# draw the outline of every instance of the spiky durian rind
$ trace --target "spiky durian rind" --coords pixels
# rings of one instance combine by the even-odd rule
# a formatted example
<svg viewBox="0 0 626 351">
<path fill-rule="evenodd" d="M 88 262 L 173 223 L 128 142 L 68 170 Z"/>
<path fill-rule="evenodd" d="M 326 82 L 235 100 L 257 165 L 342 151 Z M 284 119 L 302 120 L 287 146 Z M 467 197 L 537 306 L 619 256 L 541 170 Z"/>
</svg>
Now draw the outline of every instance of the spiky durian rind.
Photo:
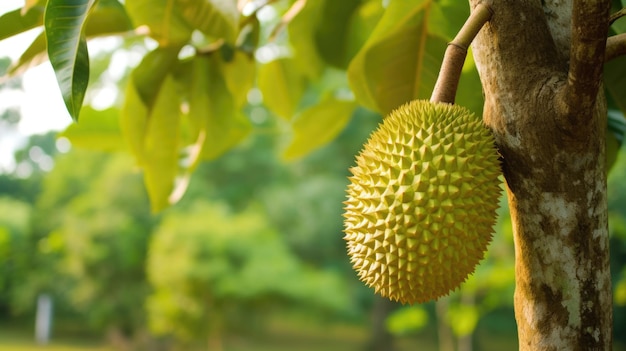
<svg viewBox="0 0 626 351">
<path fill-rule="evenodd" d="M 482 258 L 492 237 L 500 193 L 500 164 L 492 135 L 479 118 L 463 107 L 442 103 L 415 100 L 394 110 L 371 136 L 356 159 L 357 165 L 352 168 L 345 204 L 344 233 L 350 259 L 361 280 L 382 295 L 403 303 L 421 303 L 446 295 L 465 281 Z"/>
</svg>

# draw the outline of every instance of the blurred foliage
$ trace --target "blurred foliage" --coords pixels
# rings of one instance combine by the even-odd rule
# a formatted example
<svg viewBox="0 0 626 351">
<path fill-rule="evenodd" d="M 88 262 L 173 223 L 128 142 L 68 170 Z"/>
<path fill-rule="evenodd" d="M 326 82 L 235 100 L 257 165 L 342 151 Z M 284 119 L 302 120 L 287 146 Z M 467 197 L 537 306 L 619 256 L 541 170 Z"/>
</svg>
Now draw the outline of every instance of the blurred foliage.
<svg viewBox="0 0 626 351">
<path fill-rule="evenodd" d="M 144 270 L 144 264 L 148 241 L 154 220 L 149 213 L 147 196 L 143 188 L 140 175 L 128 173 L 133 160 L 123 155 L 110 155 L 79 150 L 58 157 L 55 167 L 45 178 L 42 189 L 34 208 L 29 230 L 24 235 L 25 245 L 23 269 L 28 279 L 22 279 L 16 286 L 12 304 L 14 312 L 28 313 L 34 309 L 33 304 L 37 295 L 44 292 L 51 293 L 57 302 L 56 308 L 60 314 L 79 315 L 95 330 L 115 330 L 130 336 L 145 325 L 144 311 L 136 307 L 141 305 L 148 291 Z"/>
<path fill-rule="evenodd" d="M 60 318 L 86 321 L 94 331 L 116 329 L 128 338 L 141 338 L 149 320 L 154 330 L 169 335 L 171 341 L 183 345 L 213 338 L 216 330 L 226 335 L 260 333 L 267 319 L 294 308 L 308 314 L 341 320 L 364 313 L 372 304 L 372 292 L 361 285 L 351 270 L 341 238 L 341 206 L 347 166 L 378 118 L 360 109 L 348 128 L 333 142 L 299 161 L 285 164 L 276 153 L 284 139 L 278 135 L 259 133 L 215 162 L 201 165 L 192 179 L 187 194 L 178 205 L 159 216 L 151 216 L 140 174 L 131 171 L 132 160 L 123 153 L 104 153 L 73 148 L 68 154 L 55 154 L 54 170 L 46 174 L 34 207 L 6 195 L 0 205 L 6 207 L 0 227 L 10 230 L 10 250 L 6 240 L 1 241 L 0 254 L 7 277 L 1 303 L 4 318 L 32 313 L 36 295 L 41 292 L 51 292 L 55 297 Z M 447 298 L 447 307 L 442 315 L 433 303 L 399 309 L 390 316 L 385 325 L 394 334 L 402 337 L 419 335 L 435 321 L 443 324 L 459 339 L 499 327 L 492 320 L 504 310 L 512 321 L 513 267 L 513 248 L 510 218 L 503 198 L 495 235 L 486 258 L 462 287 Z M 619 332 L 626 322 L 622 320 L 626 230 L 621 176 L 626 176 L 626 157 L 621 153 L 610 176 L 611 249 L 615 296 L 616 342 L 622 340 Z M 17 184 L 29 180 L 7 177 Z M 275 125 L 276 120 L 266 120 L 267 126 Z"/>
<path fill-rule="evenodd" d="M 611 270 L 614 293 L 614 338 L 616 342 L 626 345 L 626 306 L 625 294 L 626 290 L 626 187 L 623 180 L 626 175 L 626 153 L 623 146 L 609 175 L 608 184 L 609 222 L 609 226 L 611 258 Z"/>
<path fill-rule="evenodd" d="M 126 2 L 78 0 L 75 6 L 63 6 L 63 0 L 50 0 L 46 2 L 31 2 L 0 17 L 0 39 L 15 36 L 30 29 L 43 26 L 44 30 L 9 68 L 6 77 L 13 76 L 48 58 L 53 68 L 69 114 L 77 121 L 80 114 L 89 121 L 82 127 L 70 127 L 65 136 L 80 144 L 91 143 L 90 148 L 100 144 L 102 150 L 127 149 L 141 168 L 153 211 L 158 212 L 178 201 L 185 189 L 180 180 L 195 171 L 199 162 L 214 160 L 243 142 L 255 126 L 255 116 L 241 114 L 248 106 L 250 89 L 257 83 L 260 101 L 274 114 L 288 122 L 281 131 L 292 138 L 283 147 L 283 157 L 288 160 L 300 158 L 330 142 L 344 130 L 359 104 L 383 115 L 414 98 L 427 99 L 433 89 L 447 43 L 453 39 L 469 14 L 469 3 L 450 0 L 412 0 L 402 1 L 354 0 L 334 1 L 330 0 L 224 1 L 219 0 L 158 2 L 135 0 Z M 110 109 L 96 114 L 92 108 L 81 109 L 85 97 L 89 100 L 88 83 L 97 90 L 102 90 L 103 59 L 91 57 L 86 42 L 102 36 L 124 39 L 124 51 L 139 53 L 127 44 L 145 42 L 141 62 L 133 68 L 129 79 L 118 77 L 113 79 L 126 86 L 119 129 L 112 129 Z M 456 102 L 481 115 L 483 102 L 478 74 L 470 54 L 464 65 Z M 622 112 L 626 82 L 623 65 L 616 60 L 605 65 L 605 83 L 607 95 Z M 613 128 L 607 135 L 610 156 L 615 154 L 615 141 L 621 140 L 626 128 Z M 324 79 L 331 71 L 344 78 L 331 84 Z M 623 33 L 624 27 L 617 20 L 611 28 L 613 33 Z M 613 119 L 623 126 L 625 118 L 621 115 Z M 9 113 L 4 120 L 11 120 L 15 114 Z"/>
<path fill-rule="evenodd" d="M 85 126 L 70 128 L 65 135 L 77 144 L 101 145 L 101 149 L 125 149 L 132 153 L 143 172 L 153 211 L 160 211 L 178 200 L 184 189 L 179 180 L 195 171 L 199 162 L 213 160 L 242 143 L 256 125 L 255 115 L 242 115 L 249 102 L 249 89 L 258 84 L 259 100 L 274 114 L 283 118 L 280 130 L 290 141 L 281 146 L 283 155 L 288 160 L 300 158 L 328 143 L 346 129 L 359 103 L 383 114 L 411 99 L 428 97 L 433 87 L 445 48 L 470 12 L 465 2 L 422 0 L 383 2 L 379 0 L 317 1 L 288 0 L 270 1 L 219 1 L 156 3 L 140 0 L 121 2 L 110 0 L 95 2 L 80 0 L 75 7 L 64 7 L 59 0 L 30 4 L 0 16 L 1 39 L 44 25 L 45 30 L 9 69 L 9 76 L 21 73 L 47 56 L 53 66 L 67 108 L 73 118 L 86 118 Z M 94 109 L 80 107 L 84 98 L 90 99 L 87 82 L 97 91 L 102 91 L 102 77 L 110 78 L 103 68 L 102 55 L 90 55 L 85 42 L 100 36 L 122 37 L 126 44 L 115 55 L 138 53 L 143 59 L 132 70 L 129 78 L 113 78 L 126 86 L 119 131 L 112 128 L 109 110 L 94 114 Z M 473 60 L 467 59 L 457 102 L 479 113 L 482 108 L 480 84 Z M 127 43 L 141 43 L 142 38 L 146 44 L 141 52 Z"/>
<path fill-rule="evenodd" d="M 4 196 L 0 198 L 0 314 L 5 315 L 10 315 L 13 313 L 10 302 L 15 291 L 15 287 L 21 279 L 26 273 L 23 265 L 24 255 L 19 255 L 26 250 L 25 239 L 28 228 L 32 206 L 25 202 L 9 197 Z"/>
<path fill-rule="evenodd" d="M 98 174 L 92 174 L 87 190 L 69 200 L 60 216 L 60 226 L 52 231 L 46 239 L 51 252 L 58 250 L 63 257 L 60 263 L 62 271 L 72 279 L 73 290 L 70 294 L 71 302 L 79 309 L 89 311 L 88 317 L 91 323 L 99 327 L 116 327 L 126 331 L 131 331 L 141 328 L 145 323 L 144 313 L 135 307 L 142 304 L 148 291 L 145 277 L 144 264 L 153 221 L 148 210 L 148 200 L 139 175 L 127 172 L 132 161 L 122 154 L 117 156 L 105 159 L 103 167 Z M 101 196 L 105 190 L 108 196 Z"/>
<path fill-rule="evenodd" d="M 419 306 L 410 307 L 399 309 L 389 316 L 386 320 L 386 326 L 391 333 L 399 335 L 419 330 L 426 326 L 429 320 L 428 312 Z"/>
<path fill-rule="evenodd" d="M 323 311 L 344 313 L 354 308 L 348 296 L 346 285 L 339 275 L 330 271 L 324 272 L 305 266 L 289 250 L 275 230 L 270 227 L 261 211 L 252 207 L 237 214 L 229 213 L 227 206 L 198 201 L 182 213 L 176 211 L 168 212 L 156 232 L 150 247 L 147 269 L 150 282 L 155 290 L 147 302 L 150 324 L 154 332 L 174 334 L 183 340 L 207 337 L 211 334 L 253 325 L 257 320 L 282 303 L 298 304 L 312 313 L 319 313 Z"/>
<path fill-rule="evenodd" d="M 359 110 L 339 139 L 298 162 L 284 164 L 276 151 L 285 140 L 276 133 L 258 133 L 226 156 L 200 166 L 191 181 L 186 195 L 177 206 L 158 216 L 150 215 L 147 196 L 139 173 L 132 172 L 132 161 L 125 153 L 107 153 L 75 147 L 64 155 L 44 145 L 47 138 L 33 137 L 27 145 L 37 145 L 54 155 L 54 168 L 46 174 L 33 198 L 34 205 L 22 236 L 25 243 L 19 257 L 23 259 L 20 282 L 12 290 L 12 297 L 2 301 L 7 307 L 7 315 L 27 316 L 34 312 L 34 302 L 38 293 L 47 292 L 54 296 L 57 319 L 81 322 L 95 332 L 115 331 L 135 347 L 143 347 L 148 319 L 154 324 L 187 328 L 186 334 L 162 327 L 155 328 L 170 335 L 172 342 L 192 343 L 206 337 L 213 329 L 205 328 L 206 314 L 192 318 L 174 297 L 189 296 L 201 310 L 212 316 L 214 305 L 222 309 L 219 328 L 226 333 L 257 333 L 266 321 L 280 311 L 300 310 L 309 315 L 334 320 L 359 320 L 372 297 L 372 292 L 361 285 L 352 273 L 341 238 L 341 213 L 346 170 L 356 152 L 379 118 L 364 110 Z M 231 261 L 236 263 L 217 275 L 201 274 Z M 202 304 L 198 296 L 217 293 L 215 304 Z M 15 184 L 26 184 L 31 179 L 6 176 Z M 192 292 L 179 289 L 195 279 Z M 276 120 L 268 119 L 264 122 L 268 128 L 276 127 Z M 179 263 L 191 269 L 191 275 L 184 275 Z M 22 161 L 29 161 L 29 153 L 20 151 Z M 88 137 L 81 146 L 90 148 Z M 152 277 L 147 281 L 145 269 Z M 152 247 L 148 261 L 148 246 Z"/>
</svg>

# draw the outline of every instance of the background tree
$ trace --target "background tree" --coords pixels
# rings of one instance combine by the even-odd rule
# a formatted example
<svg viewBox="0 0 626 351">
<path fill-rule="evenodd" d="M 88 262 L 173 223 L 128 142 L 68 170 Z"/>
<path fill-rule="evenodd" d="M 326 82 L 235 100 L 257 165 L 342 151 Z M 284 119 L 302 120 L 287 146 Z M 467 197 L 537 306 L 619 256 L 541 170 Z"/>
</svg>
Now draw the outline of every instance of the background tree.
<svg viewBox="0 0 626 351">
<path fill-rule="evenodd" d="M 2 218 L 0 218 L 0 263 L 2 279 L 0 281 L 0 309 L 3 314 L 12 314 L 11 302 L 14 298 L 15 286 L 19 284 L 19 277 L 24 274 L 23 258 L 14 253 L 24 249 L 26 245 L 26 235 L 31 211 L 31 207 L 28 203 L 8 197 L 3 196 L 0 201 L 0 205 L 2 208 Z"/>
<path fill-rule="evenodd" d="M 271 228 L 263 218 L 263 213 L 253 207 L 236 214 L 231 214 L 225 206 L 197 200 L 182 212 L 170 212 L 162 222 L 151 245 L 147 268 L 150 281 L 155 289 L 148 301 L 148 310 L 151 324 L 157 333 L 170 334 L 187 343 L 203 339 L 208 340 L 209 350 L 223 350 L 222 339 L 225 332 L 242 332 L 241 327 L 262 327 L 253 320 L 265 317 L 279 305 L 298 303 L 308 306 L 310 313 L 345 313 L 352 309 L 346 290 L 347 285 L 343 283 L 339 275 L 304 267 L 277 236 L 277 232 Z M 345 294 L 325 294 L 325 289 Z M 212 224 L 207 231 L 206 222 Z"/>
<path fill-rule="evenodd" d="M 113 342 L 134 348 L 132 342 L 140 339 L 146 331 L 146 319 L 145 312 L 135 306 L 143 304 L 149 290 L 144 268 L 148 244 L 155 219 L 150 216 L 145 190 L 141 186 L 141 177 L 129 171 L 132 161 L 125 154 L 112 157 L 103 157 L 97 154 L 71 153 L 59 161 L 63 163 L 54 172 L 68 171 L 62 166 L 68 166 L 85 158 L 98 158 L 104 164 L 99 173 L 92 173 L 86 189 L 63 205 L 55 204 L 55 209 L 64 208 L 59 214 L 59 226 L 52 229 L 47 240 L 60 242 L 58 263 L 60 272 L 69 279 L 70 290 L 67 294 L 71 305 L 78 310 L 89 311 L 86 317 L 93 329 L 106 331 Z M 59 190 L 46 188 L 41 196 L 52 196 L 50 192 Z M 106 189 L 108 196 L 102 196 L 102 189 Z"/>
</svg>

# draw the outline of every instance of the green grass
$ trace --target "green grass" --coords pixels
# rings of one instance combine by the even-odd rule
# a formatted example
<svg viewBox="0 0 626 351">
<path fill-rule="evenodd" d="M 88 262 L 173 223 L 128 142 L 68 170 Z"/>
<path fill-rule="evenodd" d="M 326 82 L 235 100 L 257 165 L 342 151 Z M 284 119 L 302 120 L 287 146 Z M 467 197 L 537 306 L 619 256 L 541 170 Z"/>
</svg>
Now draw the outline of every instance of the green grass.
<svg viewBox="0 0 626 351">
<path fill-rule="evenodd" d="M 15 345 L 11 344 L 7 345 L 0 345 L 0 350 L 5 351 L 84 351 L 112 351 L 112 349 L 106 347 L 102 347 L 70 345 L 65 345 L 54 343 L 49 345 L 43 346 L 31 344 L 32 345 Z"/>
<path fill-rule="evenodd" d="M 300 319 L 280 319 L 272 321 L 266 325 L 262 332 L 252 336 L 242 336 L 230 335 L 223 340 L 224 350 L 229 351 L 363 351 L 369 338 L 369 328 L 364 326 L 345 324 L 324 324 L 317 321 L 308 321 Z M 28 330 L 0 326 L 0 351 L 117 351 L 112 348 L 107 347 L 105 343 L 96 339 L 85 337 L 80 338 L 72 337 L 55 337 L 49 345 L 39 346 L 33 341 L 33 333 Z M 417 349 L 427 351 L 436 350 L 436 340 L 421 337 L 418 339 L 414 338 L 401 338 L 396 341 L 397 351 L 411 351 Z M 200 344 L 194 351 L 206 350 L 205 344 Z"/>
<path fill-rule="evenodd" d="M 34 333 L 19 329 L 2 326 L 0 329 L 0 351 L 114 351 L 103 343 L 92 339 L 74 338 L 60 338 L 52 340 L 48 345 L 38 345 L 34 339 Z"/>
<path fill-rule="evenodd" d="M 317 320 L 308 320 L 301 316 L 293 318 L 274 319 L 266 325 L 262 335 L 239 339 L 230 337 L 225 342 L 225 351 L 364 351 L 370 337 L 370 326 L 366 324 L 362 325 L 336 323 L 327 323 Z M 428 331 L 411 336 L 396 338 L 394 351 L 438 351 L 437 345 L 436 334 Z"/>
<path fill-rule="evenodd" d="M 223 339 L 224 351 L 363 351 L 370 337 L 370 330 L 368 324 L 356 325 L 352 324 L 328 323 L 318 320 L 309 320 L 300 316 L 272 319 L 265 324 L 261 331 L 246 336 L 229 335 Z M 34 342 L 32 329 L 23 327 L 0 325 L 0 351 L 117 351 L 93 335 L 87 335 L 76 332 L 55 336 L 49 345 L 39 346 Z M 508 327 L 503 330 L 483 325 L 475 334 L 475 351 L 496 351 L 517 349 L 516 336 Z M 408 336 L 396 338 L 394 351 L 438 351 L 436 326 L 430 325 L 423 330 Z M 206 343 L 200 343 L 197 348 L 185 348 L 186 351 L 206 351 Z"/>
</svg>

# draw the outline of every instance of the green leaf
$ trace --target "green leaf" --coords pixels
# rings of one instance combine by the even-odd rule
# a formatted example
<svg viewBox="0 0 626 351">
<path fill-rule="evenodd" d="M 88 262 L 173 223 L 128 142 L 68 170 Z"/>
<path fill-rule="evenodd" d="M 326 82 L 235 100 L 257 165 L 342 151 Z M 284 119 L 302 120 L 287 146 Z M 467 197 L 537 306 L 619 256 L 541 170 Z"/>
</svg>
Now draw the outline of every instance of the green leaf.
<svg viewBox="0 0 626 351">
<path fill-rule="evenodd" d="M 177 61 L 177 57 L 180 47 L 159 47 L 146 55 L 138 66 L 132 72 L 125 91 L 125 100 L 122 108 L 120 124 L 124 137 L 131 151 L 141 166 L 145 160 L 144 139 L 146 135 L 148 122 L 156 103 L 156 98 L 161 90 L 161 86 L 166 77 L 171 71 Z"/>
<path fill-rule="evenodd" d="M 125 5 L 127 11 L 135 26 L 146 26 L 149 30 L 149 35 L 156 40 L 162 46 L 174 46 L 186 44 L 190 38 L 193 28 L 181 14 L 174 5 L 173 0 L 126 0 Z"/>
<path fill-rule="evenodd" d="M 331 98 L 302 112 L 293 123 L 294 138 L 289 146 L 285 151 L 283 157 L 288 160 L 292 160 L 296 158 L 301 157 L 333 140 L 345 127 L 350 120 L 353 112 L 356 107 L 356 103 L 352 101 L 343 101 Z"/>
<path fill-rule="evenodd" d="M 88 39 L 99 36 L 122 33 L 130 31 L 134 28 L 130 18 L 124 6 L 118 0 L 99 0 L 96 6 L 87 19 L 85 27 L 85 35 Z"/>
<path fill-rule="evenodd" d="M 315 42 L 315 32 L 321 21 L 321 16 L 323 1 L 306 1 L 304 8 L 289 22 L 288 27 L 290 45 L 293 47 L 293 63 L 302 74 L 309 78 L 313 79 L 320 75 L 323 69 L 323 62 L 318 52 Z"/>
<path fill-rule="evenodd" d="M 133 82 L 142 100 L 148 107 L 152 106 L 160 89 L 160 86 L 167 75 L 174 67 L 177 62 L 178 54 L 180 47 L 176 46 L 171 46 L 167 47 L 159 47 L 146 55 L 132 73 Z"/>
<path fill-rule="evenodd" d="M 609 131 L 613 134 L 620 145 L 623 143 L 626 132 L 626 120 L 623 113 L 619 110 L 611 109 L 609 106 L 608 115 L 608 119 L 607 126 Z"/>
<path fill-rule="evenodd" d="M 622 112 L 626 114 L 626 56 L 620 56 L 604 64 L 604 83 L 609 95 Z"/>
<path fill-rule="evenodd" d="M 221 61 L 222 70 L 227 87 L 233 96 L 235 100 L 236 105 L 240 107 L 245 105 L 247 101 L 247 94 L 254 85 L 256 78 L 256 62 L 252 56 L 240 51 L 235 51 L 233 58 L 227 62 Z"/>
<path fill-rule="evenodd" d="M 223 73 L 219 55 L 197 56 L 193 62 L 193 68 L 192 82 L 189 88 L 189 118 L 196 131 L 201 148 L 201 155 L 203 159 L 211 160 L 220 156 L 239 142 L 248 134 L 250 127 L 246 119 L 242 117 L 234 98 L 229 90 Z"/>
<path fill-rule="evenodd" d="M 47 46 L 46 42 L 45 33 L 42 33 L 36 37 L 28 48 L 22 54 L 16 63 L 13 64 L 9 69 L 7 73 L 8 76 L 15 76 L 21 74 L 30 68 L 35 66 L 43 62 L 48 59 L 46 50 Z"/>
<path fill-rule="evenodd" d="M 346 46 L 346 54 L 348 59 L 351 60 L 366 42 L 376 25 L 384 14 L 384 9 L 381 1 L 364 1 L 355 12 L 350 22 L 349 31 Z"/>
<path fill-rule="evenodd" d="M 624 120 L 624 114 L 626 114 L 626 57 L 619 57 L 605 63 L 604 68 L 604 83 L 608 104 L 608 108 L 606 142 L 606 167 L 607 173 L 610 171 L 615 163 L 626 132 L 626 124 Z"/>
<path fill-rule="evenodd" d="M 261 30 L 261 26 L 260 22 L 256 16 L 246 19 L 246 24 L 243 24 L 239 32 L 237 40 L 235 44 L 238 49 L 252 56 L 257 48 L 259 44 L 259 39 Z"/>
<path fill-rule="evenodd" d="M 620 18 L 611 25 L 611 29 L 615 32 L 615 34 L 625 33 L 626 31 L 626 22 L 624 18 Z M 611 10 L 611 14 L 612 14 L 622 9 L 622 8 L 626 7 L 626 1 L 614 0 L 612 2 Z"/>
<path fill-rule="evenodd" d="M 617 139 L 615 135 L 611 131 L 607 130 L 605 135 L 606 153 L 606 165 L 605 167 L 607 175 L 616 163 L 620 148 L 620 143 Z"/>
<path fill-rule="evenodd" d="M 258 86 L 262 93 L 265 105 L 275 114 L 285 119 L 290 120 L 295 113 L 305 89 L 305 79 L 296 68 L 292 59 L 286 58 L 281 58 L 262 65 L 259 70 L 258 77 Z"/>
<path fill-rule="evenodd" d="M 482 116 L 484 104 L 484 99 L 481 81 L 470 49 L 466 58 L 460 79 L 455 100 L 455 104 L 462 106 L 467 108 L 478 116 Z"/>
<path fill-rule="evenodd" d="M 126 0 L 126 7 L 129 14 L 137 26 L 145 25 L 149 28 L 151 37 L 155 39 L 162 45 L 180 45 L 186 43 L 190 38 L 192 31 L 196 29 L 213 38 L 222 38 L 229 42 L 234 42 L 236 38 L 239 24 L 239 14 L 236 0 Z"/>
<path fill-rule="evenodd" d="M 324 66 L 324 61 L 339 68 L 344 69 L 364 43 L 384 11 L 380 1 L 347 0 L 348 1 L 317 0 L 315 1 L 307 1 L 304 7 L 289 23 L 288 27 L 290 44 L 293 49 L 293 61 L 298 70 L 308 78 L 315 79 L 322 73 Z"/>
<path fill-rule="evenodd" d="M 222 38 L 229 42 L 234 42 L 236 38 L 239 21 L 239 14 L 236 0 L 176 0 L 175 5 L 183 18 L 188 22 L 190 26 L 200 31 L 209 36 L 216 38 Z"/>
<path fill-rule="evenodd" d="M 179 145 L 178 141 L 180 116 L 180 110 L 175 83 L 171 77 L 167 76 L 161 85 L 147 122 L 144 143 L 144 150 L 145 162 L 143 166 L 145 183 L 150 199 L 152 212 L 158 212 L 170 205 L 170 196 L 174 188 L 174 183 L 178 170 L 178 163 Z"/>
<path fill-rule="evenodd" d="M 434 2 L 424 0 L 413 0 L 411 1 L 392 1 L 369 39 L 350 64 L 348 68 L 348 75 L 352 89 L 358 101 L 367 107 L 385 115 L 395 108 L 404 103 L 417 98 L 429 98 L 435 83 L 447 43 L 445 39 L 429 31 L 428 19 Z"/>
<path fill-rule="evenodd" d="M 49 0 L 46 6 L 44 18 L 44 24 L 48 45 L 48 55 L 53 68 L 67 109 L 74 120 L 78 120 L 89 78 L 89 58 L 83 28 L 88 14 L 96 0 Z"/>
<path fill-rule="evenodd" d="M 47 0 L 24 0 L 24 5 L 21 10 L 23 15 L 29 11 L 34 7 L 39 6 L 43 9 L 45 8 L 45 3 L 46 5 Z"/>
<path fill-rule="evenodd" d="M 23 16 L 22 9 L 17 9 L 6 13 L 0 16 L 0 40 L 8 38 L 15 35 L 37 27 L 43 24 L 44 6 L 34 6 L 27 11 Z"/>
<path fill-rule="evenodd" d="M 462 27 L 469 16 L 470 15 L 469 2 L 465 2 L 456 0 L 438 0 L 432 3 L 428 21 L 428 28 L 429 32 L 438 34 L 447 41 L 452 41 Z"/>
<path fill-rule="evenodd" d="M 321 19 L 324 21 L 317 26 L 315 34 L 315 42 L 319 53 L 323 60 L 332 65 L 338 68 L 345 69 L 350 59 L 347 55 L 347 41 L 352 18 L 363 1 L 361 0 L 344 0 L 340 1 L 332 0 L 317 1 L 323 3 L 323 7 L 321 11 Z"/>
<path fill-rule="evenodd" d="M 614 101 L 609 96 L 608 101 L 608 114 L 606 138 L 606 165 L 607 173 L 611 170 L 615 163 L 626 133 L 626 120 L 623 113 L 619 110 L 616 109 Z"/>
<path fill-rule="evenodd" d="M 123 6 L 117 0 L 100 0 L 87 18 L 84 30 L 85 38 L 90 39 L 96 37 L 126 32 L 133 29 L 132 24 Z M 20 57 L 16 63 L 9 69 L 9 76 L 19 75 L 29 68 L 41 63 L 47 59 L 46 50 L 46 42 L 45 33 L 40 33 Z"/>
<path fill-rule="evenodd" d="M 96 110 L 89 106 L 85 106 L 81 113 L 81 119 L 78 123 L 74 123 L 70 125 L 62 132 L 58 136 L 67 138 L 73 146 L 86 149 L 106 151 L 118 151 L 125 150 L 125 144 L 121 132 L 119 121 L 120 110 L 116 108 L 110 108 L 101 111 Z"/>
<path fill-rule="evenodd" d="M 120 126 L 125 142 L 140 166 L 145 163 L 144 140 L 150 110 L 142 100 L 134 84 L 132 75 L 126 87 L 124 94 L 124 102 L 121 113 L 120 122 Z"/>
</svg>

